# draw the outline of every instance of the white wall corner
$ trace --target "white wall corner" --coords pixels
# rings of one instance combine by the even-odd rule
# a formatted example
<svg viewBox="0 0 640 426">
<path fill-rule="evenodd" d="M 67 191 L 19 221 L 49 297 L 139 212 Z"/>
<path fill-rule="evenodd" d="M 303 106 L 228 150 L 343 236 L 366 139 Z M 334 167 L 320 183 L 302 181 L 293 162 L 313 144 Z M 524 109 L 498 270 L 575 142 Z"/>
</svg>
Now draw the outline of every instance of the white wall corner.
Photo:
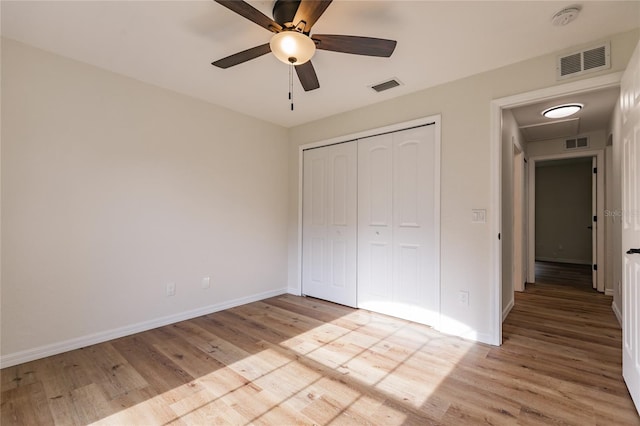
<svg viewBox="0 0 640 426">
<path fill-rule="evenodd" d="M 504 322 L 510 312 L 514 306 L 514 297 L 512 297 L 509 301 L 507 305 L 503 310 L 502 315 L 502 321 Z"/>
<path fill-rule="evenodd" d="M 287 292 L 289 294 L 297 296 L 302 296 L 301 289 L 298 287 L 288 287 Z"/>
<path fill-rule="evenodd" d="M 622 314 L 615 302 L 616 301 L 612 302 L 612 309 L 617 319 L 621 327 L 622 325 Z"/>
<path fill-rule="evenodd" d="M 282 288 L 231 300 L 176 314 L 158 318 L 152 320 L 87 335 L 30 349 L 8 354 L 0 357 L 0 368 L 4 368 L 89 346 L 152 329 L 186 320 L 269 298 L 287 293 L 286 289 Z"/>
</svg>

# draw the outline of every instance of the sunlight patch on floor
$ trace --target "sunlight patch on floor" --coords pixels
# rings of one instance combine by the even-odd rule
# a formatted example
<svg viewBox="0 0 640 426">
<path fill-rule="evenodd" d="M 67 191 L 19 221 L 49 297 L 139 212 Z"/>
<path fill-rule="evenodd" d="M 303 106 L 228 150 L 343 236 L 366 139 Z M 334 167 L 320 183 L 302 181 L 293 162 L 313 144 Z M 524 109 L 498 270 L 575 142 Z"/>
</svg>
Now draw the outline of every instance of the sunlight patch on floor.
<svg viewBox="0 0 640 426">
<path fill-rule="evenodd" d="M 429 327 L 406 322 L 404 326 L 395 318 L 391 321 L 386 321 L 384 316 L 360 310 L 343 317 L 359 325 L 356 329 L 348 331 L 331 323 L 324 324 L 296 337 L 306 341 L 310 339 L 317 342 L 313 350 L 307 344 L 302 351 L 298 344 L 290 345 L 290 341 L 284 341 L 281 345 L 295 351 L 364 385 L 370 386 L 417 408 L 423 407 L 431 395 L 465 355 L 473 343 L 462 341 L 456 347 L 451 346 L 447 352 L 449 356 L 445 360 L 441 360 L 430 370 L 431 374 L 426 377 L 418 372 L 424 371 L 425 365 L 433 364 L 430 348 L 442 351 L 443 336 Z M 369 334 L 366 327 L 374 321 L 377 334 Z M 421 389 L 420 394 L 408 393 L 405 389 Z M 379 329 L 384 329 L 384 334 L 380 334 Z"/>
<path fill-rule="evenodd" d="M 381 424 L 400 425 L 407 419 L 403 407 L 424 411 L 437 417 L 447 410 L 448 404 L 431 396 L 473 344 L 460 340 L 453 343 L 429 327 L 361 310 L 311 328 L 279 343 L 258 341 L 259 352 L 249 353 L 221 338 L 198 344 L 200 349 L 221 364 L 216 370 L 199 374 L 188 373 L 199 377 L 191 382 L 150 398 L 94 423 L 98 425 L 133 424 L 157 424 L 160 419 L 167 424 L 177 421 L 188 424 L 245 424 L 258 421 L 273 424 L 328 424 L 338 419 L 356 423 L 366 418 L 378 418 Z M 448 354 L 443 360 L 442 353 Z"/>
</svg>

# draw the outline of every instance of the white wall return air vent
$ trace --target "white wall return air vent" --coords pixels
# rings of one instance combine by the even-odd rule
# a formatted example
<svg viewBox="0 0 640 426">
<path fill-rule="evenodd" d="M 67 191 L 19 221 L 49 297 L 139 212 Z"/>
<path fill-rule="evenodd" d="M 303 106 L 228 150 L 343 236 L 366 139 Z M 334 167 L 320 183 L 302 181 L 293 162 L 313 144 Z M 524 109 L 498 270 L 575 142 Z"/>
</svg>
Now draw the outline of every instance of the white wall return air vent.
<svg viewBox="0 0 640 426">
<path fill-rule="evenodd" d="M 579 149 L 588 148 L 589 146 L 589 142 L 588 137 L 584 136 L 586 137 L 579 137 L 565 140 L 565 149 L 568 150 Z"/>
<path fill-rule="evenodd" d="M 610 42 L 605 43 L 566 55 L 558 56 L 557 60 L 556 71 L 557 80 L 560 80 L 611 68 L 610 57 Z"/>
</svg>

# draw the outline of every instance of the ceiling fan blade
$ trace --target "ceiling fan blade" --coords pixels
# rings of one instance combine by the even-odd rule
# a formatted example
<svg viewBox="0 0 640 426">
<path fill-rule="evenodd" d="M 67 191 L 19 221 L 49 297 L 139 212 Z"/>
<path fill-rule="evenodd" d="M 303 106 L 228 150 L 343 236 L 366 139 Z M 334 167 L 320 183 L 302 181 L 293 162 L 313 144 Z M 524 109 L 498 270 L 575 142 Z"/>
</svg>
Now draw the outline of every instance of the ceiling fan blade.
<svg viewBox="0 0 640 426">
<path fill-rule="evenodd" d="M 307 35 L 313 26 L 331 3 L 333 0 L 302 0 L 294 17 L 293 24 L 297 26 L 300 21 L 305 21 L 304 31 Z"/>
<path fill-rule="evenodd" d="M 225 69 L 242 63 L 258 57 L 271 52 L 270 44 L 268 43 L 262 45 L 251 48 L 237 53 L 213 62 L 212 61 L 212 65 Z"/>
<path fill-rule="evenodd" d="M 310 60 L 305 63 L 300 65 L 296 65 L 295 69 L 301 84 L 305 91 L 309 91 L 317 89 L 320 87 L 318 79 L 314 68 Z"/>
<path fill-rule="evenodd" d="M 282 31 L 282 27 L 277 23 L 249 4 L 244 1 L 238 0 L 214 0 L 218 3 L 226 7 L 236 13 L 268 30 L 276 33 Z"/>
<path fill-rule="evenodd" d="M 395 40 L 391 40 L 367 37 L 343 35 L 323 35 L 315 34 L 311 37 L 316 43 L 316 48 L 319 49 L 345 53 L 371 56 L 386 57 L 390 57 L 394 50 L 397 43 Z"/>
</svg>

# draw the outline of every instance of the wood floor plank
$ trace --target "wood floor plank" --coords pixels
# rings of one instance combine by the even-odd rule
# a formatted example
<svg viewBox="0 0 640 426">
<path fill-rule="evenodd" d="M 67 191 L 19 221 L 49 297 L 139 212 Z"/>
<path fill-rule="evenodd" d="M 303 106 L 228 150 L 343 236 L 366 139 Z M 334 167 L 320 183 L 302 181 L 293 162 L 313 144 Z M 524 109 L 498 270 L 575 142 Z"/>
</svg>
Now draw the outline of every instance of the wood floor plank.
<svg viewBox="0 0 640 426">
<path fill-rule="evenodd" d="M 51 413 L 46 395 L 41 381 L 17 387 L 3 391 L 1 395 L 0 412 L 0 424 L 5 425 L 45 425 L 54 423 L 54 419 Z"/>
<path fill-rule="evenodd" d="M 142 377 L 109 342 L 89 347 L 79 351 L 75 351 L 71 352 L 73 362 L 83 367 L 89 381 L 99 385 L 107 394 L 110 399 L 116 398 L 118 396 L 136 389 L 148 386 L 148 383 Z"/>
<path fill-rule="evenodd" d="M 591 289 L 589 268 L 542 263 L 538 265 L 539 283 L 528 284 L 525 292 L 515 294 L 515 305 L 503 326 L 503 346 L 494 347 L 443 335 L 425 326 L 363 310 L 358 310 L 311 298 L 284 295 L 9 368 L 0 371 L 2 425 L 130 425 L 251 425 L 478 425 L 640 425 L 640 420 L 621 377 L 621 330 L 611 310 L 611 299 Z"/>
</svg>

